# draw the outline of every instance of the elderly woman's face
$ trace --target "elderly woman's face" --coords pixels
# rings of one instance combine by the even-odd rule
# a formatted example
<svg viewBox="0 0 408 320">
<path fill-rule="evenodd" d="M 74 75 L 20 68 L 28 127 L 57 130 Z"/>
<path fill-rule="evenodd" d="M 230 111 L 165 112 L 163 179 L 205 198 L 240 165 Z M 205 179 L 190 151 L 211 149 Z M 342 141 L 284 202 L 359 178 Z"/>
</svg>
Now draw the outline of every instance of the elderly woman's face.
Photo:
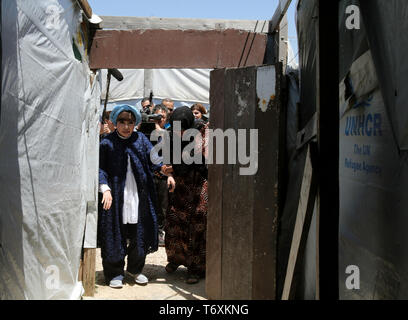
<svg viewBox="0 0 408 320">
<path fill-rule="evenodd" d="M 118 132 L 122 137 L 126 138 L 130 137 L 130 136 L 134 130 L 135 125 L 135 121 L 130 112 L 129 112 L 123 111 L 125 112 L 120 113 L 117 119 L 116 127 Z"/>
<path fill-rule="evenodd" d="M 196 120 L 197 119 L 201 119 L 202 117 L 202 113 L 198 110 L 193 110 L 193 114 Z"/>
</svg>

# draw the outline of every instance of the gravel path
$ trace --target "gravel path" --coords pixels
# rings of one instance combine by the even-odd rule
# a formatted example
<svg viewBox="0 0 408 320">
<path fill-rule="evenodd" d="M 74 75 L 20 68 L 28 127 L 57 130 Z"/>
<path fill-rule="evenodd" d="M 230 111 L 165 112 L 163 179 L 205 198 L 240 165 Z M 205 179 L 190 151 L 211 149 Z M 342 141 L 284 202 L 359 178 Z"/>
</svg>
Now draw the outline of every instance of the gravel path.
<svg viewBox="0 0 408 320">
<path fill-rule="evenodd" d="M 96 288 L 94 297 L 83 297 L 84 300 L 176 300 L 206 300 L 205 287 L 205 279 L 201 279 L 199 283 L 191 285 L 185 283 L 187 272 L 187 268 L 181 267 L 173 274 L 169 274 L 164 270 L 167 263 L 166 255 L 164 247 L 159 247 L 158 251 L 147 256 L 146 263 L 143 272 L 149 279 L 149 283 L 145 286 L 141 286 L 136 284 L 133 278 L 128 275 L 125 276 L 123 289 L 113 289 L 105 285 L 100 254 L 100 249 L 97 249 L 96 256 Z"/>
</svg>

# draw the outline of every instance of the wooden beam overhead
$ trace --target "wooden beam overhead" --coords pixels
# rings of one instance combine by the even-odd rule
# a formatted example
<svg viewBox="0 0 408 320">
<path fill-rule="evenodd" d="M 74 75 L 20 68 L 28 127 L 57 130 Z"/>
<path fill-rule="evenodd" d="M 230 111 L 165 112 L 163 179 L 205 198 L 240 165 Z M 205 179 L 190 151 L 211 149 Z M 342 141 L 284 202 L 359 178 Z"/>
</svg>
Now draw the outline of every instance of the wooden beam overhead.
<svg viewBox="0 0 408 320">
<path fill-rule="evenodd" d="M 93 14 L 92 9 L 87 0 L 77 0 L 81 8 L 84 12 L 87 17 L 87 18 L 91 19 Z"/>
<path fill-rule="evenodd" d="M 272 32 L 276 31 L 279 28 L 281 20 L 282 20 L 286 13 L 288 9 L 291 2 L 291 0 L 279 0 L 279 4 L 270 22 L 270 27 L 269 31 Z"/>
<path fill-rule="evenodd" d="M 207 68 L 238 67 L 262 65 L 264 60 L 267 38 L 266 34 L 247 32 L 236 30 L 228 29 L 223 31 L 215 30 L 208 31 L 186 30 L 129 30 L 125 31 L 113 30 L 97 30 L 92 45 L 90 56 L 90 67 L 94 69 L 111 68 L 134 69 L 165 68 Z"/>
<path fill-rule="evenodd" d="M 203 31 L 214 30 L 220 30 L 233 29 L 261 33 L 268 33 L 269 20 L 236 20 L 214 19 L 177 18 L 142 17 L 122 16 L 101 16 L 101 28 L 105 29 L 122 30 L 143 30 L 150 29 L 173 30 L 199 30 Z"/>
</svg>

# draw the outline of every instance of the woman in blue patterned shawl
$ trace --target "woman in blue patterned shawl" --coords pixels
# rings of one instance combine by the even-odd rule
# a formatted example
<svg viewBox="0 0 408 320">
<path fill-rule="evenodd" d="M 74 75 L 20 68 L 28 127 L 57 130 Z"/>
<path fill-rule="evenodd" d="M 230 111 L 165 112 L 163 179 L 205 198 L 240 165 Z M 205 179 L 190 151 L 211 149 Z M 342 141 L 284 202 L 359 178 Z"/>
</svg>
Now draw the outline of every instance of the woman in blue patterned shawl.
<svg viewBox="0 0 408 320">
<path fill-rule="evenodd" d="M 110 120 L 116 125 L 116 130 L 105 137 L 100 144 L 99 191 L 103 194 L 98 217 L 98 242 L 100 246 L 105 280 L 112 287 L 119 288 L 123 286 L 125 256 L 128 255 L 127 271 L 139 285 L 147 284 L 148 279 L 141 273 L 145 263 L 146 255 L 158 250 L 158 232 L 157 219 L 155 210 L 156 194 L 153 178 L 153 172 L 162 170 L 162 163 L 154 155 L 150 156 L 152 145 L 143 133 L 133 131 L 140 122 L 141 118 L 140 112 L 132 106 L 126 105 L 117 105 L 110 114 Z"/>
</svg>

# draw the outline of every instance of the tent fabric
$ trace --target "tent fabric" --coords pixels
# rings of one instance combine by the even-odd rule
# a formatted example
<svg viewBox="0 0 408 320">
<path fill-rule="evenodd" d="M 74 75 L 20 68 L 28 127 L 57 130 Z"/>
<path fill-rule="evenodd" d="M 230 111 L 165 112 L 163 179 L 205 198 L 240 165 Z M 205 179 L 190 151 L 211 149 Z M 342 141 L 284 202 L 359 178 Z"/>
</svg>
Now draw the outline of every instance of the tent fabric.
<svg viewBox="0 0 408 320">
<path fill-rule="evenodd" d="M 404 58 L 407 41 L 406 35 L 408 4 L 404 1 L 369 1 L 369 7 L 367 1 L 340 1 L 340 46 L 344 53 L 340 57 L 340 69 L 341 78 L 339 82 L 340 126 L 339 180 L 340 184 L 339 257 L 339 294 L 341 299 L 408 299 L 408 259 L 407 252 L 408 235 L 404 229 L 408 222 L 406 211 L 408 204 L 406 193 L 408 177 L 408 158 L 405 149 L 405 138 L 408 134 L 405 109 L 406 94 L 401 89 L 407 82 L 407 63 Z M 346 18 L 345 9 L 350 4 L 358 5 L 362 18 L 360 30 L 348 30 L 344 24 Z M 345 272 L 349 266 L 359 268 L 359 290 L 353 290 L 346 284 L 350 274 Z"/>
<path fill-rule="evenodd" d="M 404 151 L 405 123 L 405 110 L 399 100 L 404 93 L 392 87 L 400 88 L 406 75 L 406 62 L 403 58 L 406 36 L 404 27 L 407 7 L 402 1 L 387 2 L 383 1 L 341 1 L 339 5 L 340 59 L 339 63 L 340 69 L 339 87 L 340 95 L 340 246 L 339 284 L 341 299 L 405 299 L 407 295 L 407 261 L 404 244 L 407 240 L 402 228 L 407 222 L 404 213 L 407 204 L 403 194 L 406 187 L 406 165 L 407 157 Z M 301 75 L 301 98 L 300 123 L 315 111 L 312 102 L 315 98 L 315 58 L 316 48 L 313 29 L 309 26 L 315 5 L 310 1 L 298 1 L 298 21 Z M 307 244 L 297 296 L 304 299 L 313 298 L 312 264 L 307 261 L 315 249 Z M 353 4 L 361 9 L 362 22 L 359 29 L 349 30 L 345 28 L 346 7 Z M 360 271 L 360 290 L 351 290 L 345 286 L 349 275 L 345 272 L 348 266 L 358 266 Z M 286 203 L 284 215 L 286 226 L 290 217 L 289 205 Z M 289 190 L 295 190 L 299 185 L 289 180 Z M 314 238 L 311 228 L 309 232 L 308 242 Z M 298 166 L 289 169 L 291 176 Z M 371 30 L 368 35 L 365 30 Z"/>
<path fill-rule="evenodd" d="M 316 39 L 316 19 L 313 17 L 317 16 L 316 10 L 317 6 L 317 0 L 299 0 L 297 5 L 296 24 L 298 35 L 299 64 L 300 70 L 300 99 L 301 105 L 299 109 L 299 129 L 304 128 L 316 111 Z"/>
<path fill-rule="evenodd" d="M 168 98 L 179 101 L 186 101 L 194 103 L 209 103 L 209 88 L 210 84 L 209 77 L 210 69 L 151 69 L 147 70 L 141 69 L 119 69 L 124 78 L 121 82 L 112 77 L 111 78 L 108 101 L 113 102 L 128 100 L 137 100 L 149 95 L 151 89 L 155 98 L 160 99 Z M 106 88 L 107 70 L 102 70 L 102 76 L 103 86 L 101 98 L 104 100 L 106 96 Z"/>
<path fill-rule="evenodd" d="M 75 0 L 41 0 L 31 1 L 18 0 L 14 1 L 2 1 L 2 89 L 0 137 L 0 184 L 3 188 L 0 197 L 0 299 L 79 299 L 83 291 L 82 284 L 77 281 L 87 213 L 97 201 L 98 123 L 100 100 L 100 81 L 90 72 L 87 62 L 87 55 L 82 41 L 80 24 L 82 16 Z"/>
<path fill-rule="evenodd" d="M 406 299 L 408 295 L 408 257 L 406 253 L 407 234 L 404 229 L 408 222 L 405 212 L 408 205 L 408 199 L 405 195 L 408 181 L 408 154 L 405 150 L 407 132 L 405 102 L 407 98 L 403 88 L 407 81 L 407 62 L 404 56 L 407 46 L 407 19 L 408 5 L 403 1 L 392 1 L 378 0 L 370 1 L 344 0 L 339 2 L 339 107 L 340 111 L 339 148 L 340 217 L 339 226 L 339 299 Z M 303 128 L 315 111 L 316 89 L 316 29 L 315 21 L 317 1 L 298 0 L 297 9 L 297 25 L 299 45 L 300 83 L 299 129 Z M 312 260 L 315 255 L 315 246 L 309 245 L 316 239 L 313 220 L 304 254 L 296 299 L 313 299 L 315 295 L 315 267 Z M 296 212 L 290 201 L 297 203 L 295 197 L 300 187 L 301 179 L 295 179 L 303 165 L 301 150 L 289 163 L 288 193 L 282 218 L 282 227 L 291 232 Z M 350 5 L 356 5 L 360 10 L 360 29 L 347 29 L 345 23 L 348 16 L 345 9 Z M 350 278 L 349 266 L 359 269 L 359 290 L 353 290 L 347 282 Z M 284 255 L 289 249 L 287 242 L 282 236 L 280 244 L 280 263 L 285 264 Z"/>
<path fill-rule="evenodd" d="M 408 62 L 405 55 L 408 51 L 408 6 L 406 1 L 402 0 L 375 0 L 373 1 L 360 1 L 361 16 L 367 30 L 371 30 L 367 34 L 368 43 L 369 43 L 378 76 L 380 87 L 391 123 L 394 135 L 400 150 L 408 151 L 408 132 L 406 129 L 408 126 L 408 109 L 406 106 L 408 99 L 408 92 L 405 88 L 408 80 Z"/>
<path fill-rule="evenodd" d="M 144 97 L 144 69 L 119 69 L 123 76 L 123 81 L 116 80 L 112 75 L 110 81 L 108 101 L 113 102 L 128 100 L 132 100 Z M 107 69 L 101 70 L 102 76 L 102 88 L 101 99 L 105 100 L 106 96 L 107 76 Z"/>
<path fill-rule="evenodd" d="M 287 126 L 287 143 L 288 168 L 286 194 L 283 211 L 280 218 L 278 238 L 277 279 L 277 294 L 280 298 L 283 290 L 293 233 L 295 224 L 307 151 L 307 145 L 296 150 L 296 141 L 297 133 L 302 130 L 315 113 L 316 89 L 316 66 L 315 24 L 312 19 L 317 1 L 305 0 L 299 0 L 297 4 L 296 22 L 298 33 L 299 59 L 299 70 L 295 63 L 287 68 L 288 85 Z M 307 240 L 305 252 L 302 258 L 300 270 L 295 276 L 297 285 L 295 292 L 295 299 L 315 299 L 316 267 L 315 263 L 316 252 L 315 248 L 316 230 L 315 225 L 316 215 L 314 212 Z"/>
</svg>

